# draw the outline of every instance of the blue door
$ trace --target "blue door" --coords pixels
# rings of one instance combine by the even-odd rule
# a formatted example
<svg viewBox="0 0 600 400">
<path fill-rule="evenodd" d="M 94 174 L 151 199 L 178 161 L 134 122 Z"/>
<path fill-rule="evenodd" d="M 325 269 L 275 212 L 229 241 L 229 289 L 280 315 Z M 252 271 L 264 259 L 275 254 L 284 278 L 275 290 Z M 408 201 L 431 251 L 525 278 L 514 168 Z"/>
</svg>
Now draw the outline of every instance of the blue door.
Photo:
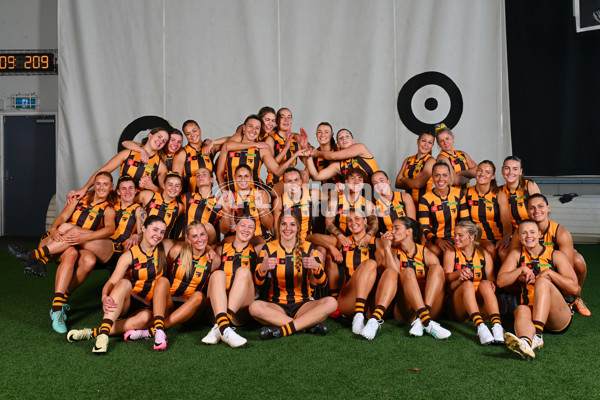
<svg viewBox="0 0 600 400">
<path fill-rule="evenodd" d="M 37 116 L 4 116 L 4 235 L 19 236 L 41 236 L 45 230 L 46 215 L 49 203 L 56 190 L 55 116 L 51 115 L 39 115 Z"/>
</svg>

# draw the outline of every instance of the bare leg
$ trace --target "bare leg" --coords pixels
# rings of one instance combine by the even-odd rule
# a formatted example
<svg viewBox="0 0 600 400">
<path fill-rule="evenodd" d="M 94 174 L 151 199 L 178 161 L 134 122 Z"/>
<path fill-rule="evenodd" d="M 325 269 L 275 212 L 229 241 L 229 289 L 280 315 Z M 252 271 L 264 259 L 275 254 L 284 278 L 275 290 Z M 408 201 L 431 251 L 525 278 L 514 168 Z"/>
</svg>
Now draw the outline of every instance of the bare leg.
<svg viewBox="0 0 600 400">
<path fill-rule="evenodd" d="M 69 246 L 63 253 L 60 258 L 60 263 L 58 267 L 56 272 L 55 283 L 55 293 L 66 293 L 74 273 L 75 265 L 79 256 L 78 252 L 74 247 Z"/>
<path fill-rule="evenodd" d="M 189 320 L 203 310 L 206 303 L 206 298 L 202 292 L 194 292 L 187 301 L 174 311 L 167 316 L 164 321 L 165 328 L 167 329 L 177 324 L 185 322 Z"/>
<path fill-rule="evenodd" d="M 68 290 L 71 294 L 77 289 L 90 274 L 94 268 L 96 263 L 96 256 L 91 252 L 87 250 L 79 250 L 79 260 L 77 266 L 70 282 Z"/>
<path fill-rule="evenodd" d="M 355 310 L 356 299 L 359 298 L 367 299 L 375 283 L 377 276 L 377 265 L 375 261 L 370 259 L 364 261 L 359 265 L 351 278 L 346 285 L 342 288 L 338 301 L 340 312 L 345 315 L 353 315 Z"/>
<path fill-rule="evenodd" d="M 228 304 L 227 308 L 234 312 L 233 321 L 237 326 L 245 323 L 251 318 L 248 309 L 249 305 L 254 301 L 255 291 L 254 285 L 252 279 L 252 275 L 249 269 L 245 268 L 238 268 L 235 273 L 235 278 L 231 286 L 227 302 Z"/>
</svg>

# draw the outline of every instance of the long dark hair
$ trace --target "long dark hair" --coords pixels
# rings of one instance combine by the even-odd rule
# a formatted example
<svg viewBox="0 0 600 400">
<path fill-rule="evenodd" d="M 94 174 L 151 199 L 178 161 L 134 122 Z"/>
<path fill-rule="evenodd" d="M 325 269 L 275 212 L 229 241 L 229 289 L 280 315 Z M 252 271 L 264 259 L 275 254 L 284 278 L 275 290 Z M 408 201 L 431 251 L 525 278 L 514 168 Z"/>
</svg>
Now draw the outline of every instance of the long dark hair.
<svg viewBox="0 0 600 400">
<path fill-rule="evenodd" d="M 403 216 L 398 219 L 406 229 L 412 229 L 412 238 L 415 243 L 420 243 L 421 238 L 423 231 L 421 224 L 417 221 L 407 216 Z"/>
<path fill-rule="evenodd" d="M 162 244 L 162 240 L 157 246 L 158 252 L 157 257 L 158 255 L 157 272 L 160 273 L 166 269 L 166 257 L 163 242 Z M 156 222 L 160 222 L 166 226 L 164 219 L 155 215 L 151 215 L 153 216 L 149 216 L 144 220 L 143 227 L 147 229 L 150 225 Z"/>
<path fill-rule="evenodd" d="M 333 131 L 333 129 L 330 123 L 328 122 L 322 122 L 317 125 L 317 130 L 319 126 L 328 126 L 330 129 L 332 133 L 332 135 L 330 139 L 330 145 L 331 151 L 336 151 L 338 150 L 336 142 L 334 138 Z"/>
</svg>

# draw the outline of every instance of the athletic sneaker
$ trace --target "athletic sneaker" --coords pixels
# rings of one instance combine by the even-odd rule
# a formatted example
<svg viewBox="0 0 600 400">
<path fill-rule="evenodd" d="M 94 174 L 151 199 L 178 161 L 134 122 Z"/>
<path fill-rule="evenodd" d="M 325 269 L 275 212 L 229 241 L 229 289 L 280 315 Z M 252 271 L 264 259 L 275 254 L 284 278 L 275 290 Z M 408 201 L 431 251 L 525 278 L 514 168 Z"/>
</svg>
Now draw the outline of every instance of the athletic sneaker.
<svg viewBox="0 0 600 400">
<path fill-rule="evenodd" d="M 411 328 L 409 331 L 409 335 L 416 337 L 420 337 L 423 336 L 424 328 L 422 324 L 422 322 L 420 318 L 416 318 L 411 324 Z"/>
<path fill-rule="evenodd" d="M 431 320 L 428 326 L 426 328 L 425 326 L 425 331 L 432 336 L 437 339 L 445 339 L 451 336 L 451 332 L 448 330 L 444 328 L 438 323 L 432 320 Z"/>
<path fill-rule="evenodd" d="M 544 344 L 543 336 L 538 334 L 535 334 L 532 341 L 532 350 L 537 350 L 543 348 Z"/>
<path fill-rule="evenodd" d="M 265 326 L 260 328 L 259 335 L 260 339 L 265 340 L 282 337 L 282 332 L 280 328 L 273 326 Z"/>
<path fill-rule="evenodd" d="M 359 312 L 355 314 L 352 323 L 352 332 L 357 335 L 361 334 L 362 331 L 364 327 L 364 318 L 365 320 L 364 314 Z"/>
<path fill-rule="evenodd" d="M 360 334 L 367 339 L 370 340 L 374 339 L 375 336 L 378 330 L 381 329 L 381 325 L 382 325 L 384 321 L 382 320 L 378 320 L 375 318 L 370 318 L 362 330 Z"/>
<path fill-rule="evenodd" d="M 93 329 L 87 328 L 79 330 L 70 330 L 67 334 L 67 340 L 72 343 L 78 341 L 85 340 L 89 340 L 93 338 Z"/>
<path fill-rule="evenodd" d="M 221 338 L 224 342 L 228 344 L 233 348 L 237 348 L 243 346 L 248 341 L 235 332 L 234 328 L 230 327 L 227 327 L 221 336 Z"/>
<path fill-rule="evenodd" d="M 479 338 L 481 345 L 486 346 L 494 342 L 495 341 L 494 337 L 487 326 L 483 323 L 480 323 L 477 327 L 477 334 Z"/>
<path fill-rule="evenodd" d="M 328 332 L 328 326 L 324 323 L 319 323 L 311 327 L 306 330 L 306 333 L 320 335 L 326 335 Z"/>
<path fill-rule="evenodd" d="M 152 337 L 151 333 L 149 329 L 145 329 L 141 330 L 127 330 L 124 335 L 124 339 L 126 342 L 130 342 L 139 340 L 144 339 L 149 339 Z"/>
<path fill-rule="evenodd" d="M 202 340 L 203 343 L 213 345 L 218 343 L 221 339 L 221 335 L 218 324 L 215 324 L 209 332 Z"/>
<path fill-rule="evenodd" d="M 571 305 L 571 309 L 575 312 L 584 316 L 591 316 L 591 312 L 588 308 L 584 301 L 583 301 L 581 297 L 578 297 Z"/>
<path fill-rule="evenodd" d="M 504 340 L 508 348 L 512 351 L 518 354 L 526 360 L 530 360 L 535 358 L 535 354 L 533 350 L 527 341 L 519 338 L 512 334 L 507 331 L 504 335 Z"/>
<path fill-rule="evenodd" d="M 98 354 L 103 354 L 107 352 L 109 337 L 107 334 L 101 334 L 96 337 L 96 342 L 92 350 L 93 353 Z"/>
<path fill-rule="evenodd" d="M 33 263 L 34 261 L 29 258 L 29 252 L 22 249 L 17 245 L 15 244 L 9 244 L 8 247 L 9 254 L 15 259 L 22 263 L 25 267 Z"/>
<path fill-rule="evenodd" d="M 51 312 L 50 317 L 52 321 L 52 328 L 58 333 L 67 333 L 67 327 L 65 323 L 65 319 L 64 317 L 65 315 L 62 309 L 58 311 Z"/>
<path fill-rule="evenodd" d="M 64 303 L 61 310 L 62 310 L 64 322 L 68 320 L 67 311 L 70 311 L 70 307 L 68 304 Z M 52 308 L 49 312 L 50 317 L 52 320 L 52 312 L 53 314 Z"/>
<path fill-rule="evenodd" d="M 504 343 L 504 332 L 505 332 L 503 328 L 499 323 L 494 323 L 491 329 L 491 331 L 494 339 L 494 343 L 499 344 Z"/>
<path fill-rule="evenodd" d="M 39 261 L 36 261 L 31 264 L 25 266 L 24 269 L 24 273 L 30 275 L 41 277 L 44 277 L 46 274 L 46 268 L 45 264 L 44 264 Z"/>
<path fill-rule="evenodd" d="M 167 342 L 168 344 L 166 333 L 161 329 L 156 329 L 155 331 L 155 335 L 154 350 L 159 351 L 165 350 L 167 347 Z"/>
</svg>

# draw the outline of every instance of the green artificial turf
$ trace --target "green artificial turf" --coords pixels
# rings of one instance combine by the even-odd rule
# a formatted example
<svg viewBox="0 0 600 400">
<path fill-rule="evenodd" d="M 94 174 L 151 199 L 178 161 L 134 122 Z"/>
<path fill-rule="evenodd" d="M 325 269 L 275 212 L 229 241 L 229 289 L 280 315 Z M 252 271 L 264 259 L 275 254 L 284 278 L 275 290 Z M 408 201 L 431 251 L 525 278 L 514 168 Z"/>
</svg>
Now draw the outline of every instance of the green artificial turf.
<svg viewBox="0 0 600 400">
<path fill-rule="evenodd" d="M 368 341 L 351 333 L 349 320 L 327 320 L 331 332 L 325 337 L 299 334 L 277 340 L 260 341 L 257 323 L 237 329 L 249 343 L 241 349 L 232 349 L 223 343 L 213 346 L 203 345 L 200 340 L 210 329 L 209 323 L 193 326 L 179 326 L 167 331 L 169 343 L 167 351 L 154 352 L 151 340 L 127 344 L 119 338 L 111 338 L 108 353 L 102 356 L 92 354 L 93 341 L 68 343 L 64 336 L 53 332 L 48 314 L 52 297 L 55 265 L 49 265 L 47 278 L 34 278 L 23 274 L 21 266 L 4 252 L 0 252 L 3 277 L 0 283 L 0 399 L 68 398 L 95 399 L 209 398 L 214 399 L 269 398 L 385 398 L 432 399 L 455 398 L 600 398 L 598 334 L 600 323 L 599 245 L 576 246 L 587 260 L 589 273 L 582 294 L 593 314 L 589 319 L 575 314 L 572 326 L 565 335 L 544 335 L 545 345 L 534 361 L 525 362 L 502 346 L 480 347 L 473 325 L 440 321 L 453 332 L 450 340 L 438 341 L 429 336 L 414 338 L 407 336 L 410 325 L 387 319 L 374 341 Z M 72 308 L 67 325 L 71 328 L 96 327 L 101 321 L 100 292 L 107 275 L 105 270 L 95 272 L 69 300 Z M 505 319 L 505 329 L 513 331 L 509 319 Z"/>
</svg>

